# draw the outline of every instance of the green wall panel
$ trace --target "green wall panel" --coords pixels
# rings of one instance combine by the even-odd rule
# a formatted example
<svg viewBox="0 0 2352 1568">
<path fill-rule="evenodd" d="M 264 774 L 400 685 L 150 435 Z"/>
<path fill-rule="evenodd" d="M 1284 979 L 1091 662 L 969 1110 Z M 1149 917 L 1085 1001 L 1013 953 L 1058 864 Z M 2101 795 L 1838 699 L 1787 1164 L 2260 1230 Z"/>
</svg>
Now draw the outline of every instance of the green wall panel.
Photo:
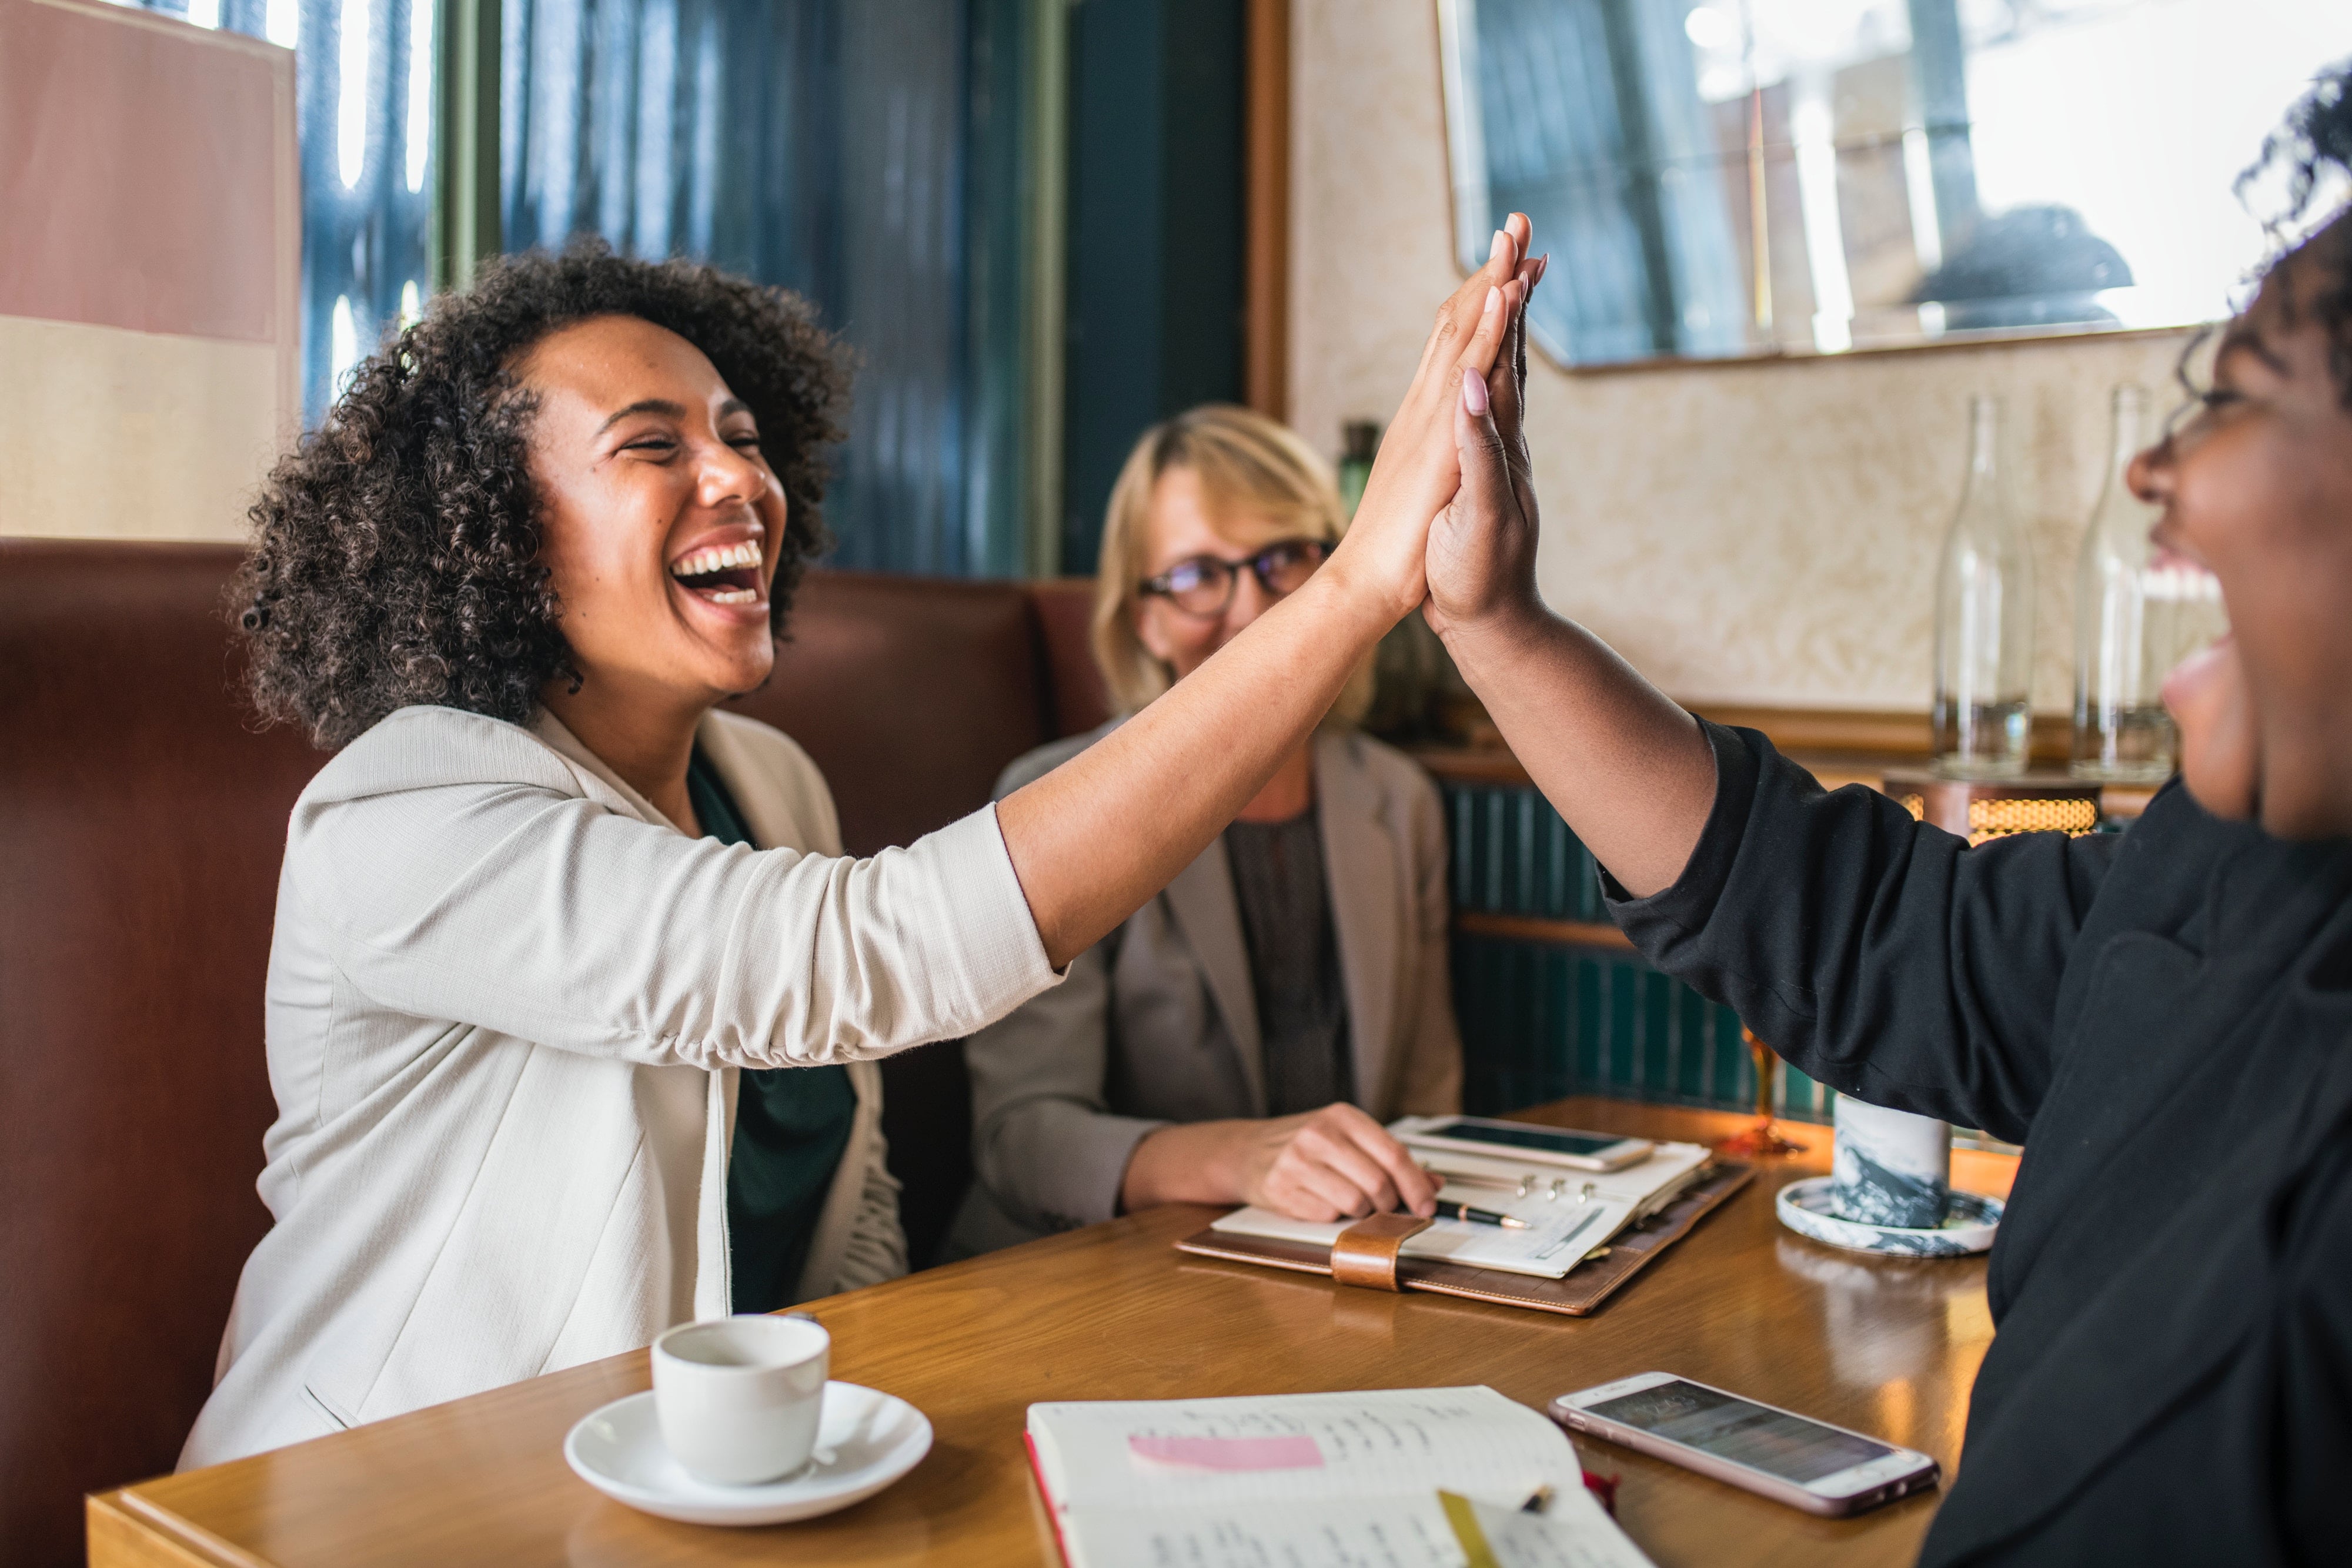
<svg viewBox="0 0 2352 1568">
<path fill-rule="evenodd" d="M 1744 1109 L 1754 1103 L 1754 1074 L 1737 1016 L 1622 950 L 1456 933 L 1452 945 L 1454 985 L 1465 1055 L 1465 1108 L 1489 1114 L 1570 1094 L 1591 1093 L 1720 1109 Z M 1592 859 L 1538 791 L 1531 788 L 1443 785 L 1450 830 L 1454 904 L 1457 909 L 1590 922 L 1607 922 Z M 1799 1120 L 1827 1121 L 1835 1095 L 1793 1068 L 1783 1068 L 1778 1098 L 1782 1113 Z"/>
</svg>

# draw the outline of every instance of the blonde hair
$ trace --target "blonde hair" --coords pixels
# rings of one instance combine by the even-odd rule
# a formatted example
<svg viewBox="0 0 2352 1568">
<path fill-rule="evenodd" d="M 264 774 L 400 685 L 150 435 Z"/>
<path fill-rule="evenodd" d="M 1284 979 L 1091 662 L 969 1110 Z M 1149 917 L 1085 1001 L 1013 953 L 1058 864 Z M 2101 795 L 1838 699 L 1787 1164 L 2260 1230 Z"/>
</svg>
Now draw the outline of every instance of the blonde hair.
<svg viewBox="0 0 2352 1568">
<path fill-rule="evenodd" d="M 1231 405 L 1199 406 L 1151 428 L 1139 438 L 1118 475 L 1108 503 L 1100 546 L 1091 630 L 1093 653 L 1118 711 L 1132 714 L 1169 689 L 1175 680 L 1173 668 L 1146 649 L 1134 625 L 1140 584 L 1148 571 L 1150 499 L 1160 478 L 1173 468 L 1188 468 L 1197 476 L 1213 517 L 1244 507 L 1286 525 L 1292 535 L 1336 545 L 1347 529 L 1330 466 L 1288 428 L 1251 410 Z M 1326 720 L 1349 727 L 1360 721 L 1373 699 L 1373 663 L 1369 657 L 1350 677 Z"/>
</svg>

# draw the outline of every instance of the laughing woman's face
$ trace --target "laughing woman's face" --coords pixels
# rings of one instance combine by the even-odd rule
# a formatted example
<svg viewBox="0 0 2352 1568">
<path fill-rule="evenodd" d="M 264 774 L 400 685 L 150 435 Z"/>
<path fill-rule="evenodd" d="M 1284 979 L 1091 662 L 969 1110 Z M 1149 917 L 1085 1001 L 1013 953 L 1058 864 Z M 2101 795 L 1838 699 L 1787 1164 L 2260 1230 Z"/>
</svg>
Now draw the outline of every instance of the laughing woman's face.
<svg viewBox="0 0 2352 1568">
<path fill-rule="evenodd" d="M 2296 840 L 2352 834 L 2352 415 L 2331 364 L 2331 338 L 2309 307 L 2352 263 L 2352 220 L 2341 220 L 2270 276 L 2251 308 L 2226 329 L 2202 408 L 2177 434 L 2136 459 L 2131 478 L 2141 497 L 2163 509 L 2152 538 L 2161 551 L 2218 578 L 2233 630 L 2228 638 L 2184 663 L 2165 685 L 2165 700 L 2180 727 L 2185 783 L 2201 803 L 2221 816 L 2257 820 L 2271 832 Z"/>
<path fill-rule="evenodd" d="M 786 522 L 785 495 L 761 450 L 755 421 L 704 354 L 682 336 L 634 317 L 601 317 L 572 324 L 542 339 L 520 365 L 520 380 L 539 402 L 530 434 L 532 476 L 542 501 L 542 554 L 561 603 L 561 628 L 584 683 L 603 699 L 656 710 L 696 711 L 764 683 L 775 659 L 769 595 Z"/>
</svg>

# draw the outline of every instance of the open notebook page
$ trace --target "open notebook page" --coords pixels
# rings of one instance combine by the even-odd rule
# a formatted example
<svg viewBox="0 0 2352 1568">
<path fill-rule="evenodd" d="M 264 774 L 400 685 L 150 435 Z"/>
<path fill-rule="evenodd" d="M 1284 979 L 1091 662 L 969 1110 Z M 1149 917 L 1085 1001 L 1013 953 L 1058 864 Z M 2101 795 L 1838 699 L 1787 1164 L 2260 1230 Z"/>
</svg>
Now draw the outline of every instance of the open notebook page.
<svg viewBox="0 0 2352 1568">
<path fill-rule="evenodd" d="M 1042 1404 L 1030 1406 L 1027 1429 L 1055 1506 L 1069 1514 L 1129 1508 L 1186 1511 L 1211 1504 L 1429 1495 L 1441 1489 L 1513 1507 L 1541 1485 L 1582 1496 L 1580 1466 L 1565 1435 L 1549 1418 L 1484 1386 L 1196 1400 Z"/>
</svg>

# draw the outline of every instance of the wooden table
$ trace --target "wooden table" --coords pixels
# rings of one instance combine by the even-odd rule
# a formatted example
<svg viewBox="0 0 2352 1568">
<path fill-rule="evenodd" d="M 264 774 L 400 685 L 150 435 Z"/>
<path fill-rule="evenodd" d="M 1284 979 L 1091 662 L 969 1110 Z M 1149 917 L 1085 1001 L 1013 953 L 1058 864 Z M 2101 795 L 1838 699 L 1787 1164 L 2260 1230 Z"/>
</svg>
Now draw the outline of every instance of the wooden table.
<svg viewBox="0 0 2352 1568">
<path fill-rule="evenodd" d="M 90 1498 L 88 1513 L 92 1568 L 160 1564 L 288 1568 L 478 1563 L 589 1568 L 740 1562 L 1057 1563 L 1021 1443 L 1026 1405 L 1034 1400 L 1161 1398 L 1485 1383 L 1538 1409 L 1554 1395 L 1647 1369 L 1670 1370 L 1881 1436 L 1957 1464 L 1969 1385 L 1990 1335 L 1980 1262 L 1878 1260 L 1841 1252 L 1788 1233 L 1772 1217 L 1772 1196 L 1784 1182 L 1827 1169 L 1828 1129 L 1796 1127 L 1806 1152 L 1764 1165 L 1754 1182 L 1586 1320 L 1458 1300 L 1339 1288 L 1321 1279 L 1183 1257 L 1170 1249 L 1216 1212 L 1193 1207 L 1158 1209 L 813 1305 L 835 1338 L 835 1375 L 907 1396 L 935 1423 L 936 1445 L 909 1478 L 857 1507 L 819 1521 L 744 1531 L 668 1523 L 609 1501 L 569 1473 L 560 1449 L 568 1427 L 602 1403 L 650 1386 L 646 1354 L 633 1353 L 281 1450 Z M 1618 1448 L 1584 1443 L 1589 1467 L 1622 1475 L 1619 1518 L 1657 1564 L 1910 1563 L 1933 1511 L 1933 1498 L 1913 1499 L 1853 1521 L 1818 1520 Z M 1738 1117 L 1578 1098 L 1528 1111 L 1526 1119 L 1653 1136 L 1715 1140 L 1743 1124 Z M 2002 1196 L 2015 1162 L 1993 1155 L 1956 1153 L 1955 1185 Z"/>
</svg>

